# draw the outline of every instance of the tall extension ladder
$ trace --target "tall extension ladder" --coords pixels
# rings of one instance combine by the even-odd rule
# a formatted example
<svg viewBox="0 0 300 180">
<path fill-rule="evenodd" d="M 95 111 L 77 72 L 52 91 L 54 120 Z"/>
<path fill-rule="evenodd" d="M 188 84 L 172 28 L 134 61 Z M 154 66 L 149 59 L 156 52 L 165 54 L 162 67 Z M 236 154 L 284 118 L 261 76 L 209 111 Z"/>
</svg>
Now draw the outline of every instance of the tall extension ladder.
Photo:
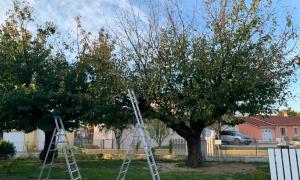
<svg viewBox="0 0 300 180">
<path fill-rule="evenodd" d="M 132 142 L 125 156 L 121 167 L 118 175 L 117 180 L 124 180 L 126 176 L 130 163 L 133 157 L 136 152 L 136 146 L 140 139 L 142 143 L 143 144 L 144 150 L 147 160 L 148 165 L 151 173 L 152 179 L 153 180 L 160 180 L 160 178 L 158 170 L 155 161 L 154 157 L 151 150 L 151 146 L 148 138 L 146 132 L 142 118 L 134 92 L 132 90 L 128 90 L 129 97 L 131 101 L 133 107 L 137 122 L 135 128 L 135 130 Z"/>
<path fill-rule="evenodd" d="M 58 145 L 60 144 L 64 155 L 67 167 L 71 180 L 82 180 L 82 178 L 78 167 L 74 156 L 73 150 L 72 150 L 68 141 L 66 133 L 62 120 L 59 116 L 53 116 L 53 118 L 55 122 L 55 128 L 48 148 L 39 177 L 39 180 L 45 179 L 45 180 L 49 179 L 51 172 L 55 155 L 58 149 Z M 54 152 L 49 163 L 47 161 L 50 152 Z"/>
</svg>

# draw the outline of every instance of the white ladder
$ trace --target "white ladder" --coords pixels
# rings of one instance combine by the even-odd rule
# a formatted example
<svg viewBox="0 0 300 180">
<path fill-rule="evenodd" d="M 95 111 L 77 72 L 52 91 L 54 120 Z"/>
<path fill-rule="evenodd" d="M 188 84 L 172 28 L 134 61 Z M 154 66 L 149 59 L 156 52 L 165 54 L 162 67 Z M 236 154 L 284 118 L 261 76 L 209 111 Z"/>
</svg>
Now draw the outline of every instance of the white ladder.
<svg viewBox="0 0 300 180">
<path fill-rule="evenodd" d="M 148 138 L 146 132 L 142 118 L 134 92 L 132 90 L 128 90 L 129 97 L 131 101 L 133 107 L 137 122 L 135 128 L 135 130 L 132 142 L 125 156 L 121 167 L 118 175 L 117 180 L 124 180 L 126 176 L 130 163 L 136 151 L 136 146 L 140 139 L 142 143 L 143 144 L 144 150 L 147 160 L 148 165 L 151 173 L 152 179 L 153 180 L 160 180 L 159 172 L 158 171 L 153 154 L 152 153 L 151 146 Z"/>
<path fill-rule="evenodd" d="M 52 167 L 53 165 L 54 159 L 58 149 L 58 145 L 60 144 L 64 155 L 67 167 L 71 180 L 82 180 L 82 178 L 78 167 L 75 159 L 73 151 L 70 146 L 62 120 L 59 116 L 53 116 L 53 118 L 55 122 L 55 128 L 48 148 L 39 177 L 39 180 L 48 180 L 50 176 Z M 48 156 L 49 156 L 50 152 L 53 152 L 52 157 L 48 157 L 52 160 L 49 162 L 47 162 Z"/>
</svg>

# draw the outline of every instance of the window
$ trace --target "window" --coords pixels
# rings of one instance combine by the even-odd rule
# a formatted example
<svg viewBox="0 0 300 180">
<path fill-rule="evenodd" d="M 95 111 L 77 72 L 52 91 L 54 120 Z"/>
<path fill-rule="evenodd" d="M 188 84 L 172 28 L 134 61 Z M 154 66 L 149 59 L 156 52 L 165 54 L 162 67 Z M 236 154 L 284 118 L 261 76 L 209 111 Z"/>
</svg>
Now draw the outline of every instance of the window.
<svg viewBox="0 0 300 180">
<path fill-rule="evenodd" d="M 298 136 L 298 128 L 295 127 L 294 130 L 294 136 Z"/>
<path fill-rule="evenodd" d="M 284 128 L 280 128 L 280 133 L 282 137 L 285 137 L 286 135 L 286 129 Z"/>
<path fill-rule="evenodd" d="M 228 135 L 228 132 L 227 131 L 223 131 L 222 130 L 221 135 Z"/>
</svg>

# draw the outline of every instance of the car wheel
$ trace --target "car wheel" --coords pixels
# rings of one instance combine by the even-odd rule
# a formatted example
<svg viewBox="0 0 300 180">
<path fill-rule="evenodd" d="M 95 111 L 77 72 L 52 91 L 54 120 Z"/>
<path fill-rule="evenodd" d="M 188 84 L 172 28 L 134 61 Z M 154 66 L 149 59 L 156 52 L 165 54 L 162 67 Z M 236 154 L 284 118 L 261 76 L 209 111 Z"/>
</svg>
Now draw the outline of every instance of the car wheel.
<svg viewBox="0 0 300 180">
<path fill-rule="evenodd" d="M 240 145 L 240 140 L 238 139 L 234 139 L 234 144 L 236 145 Z"/>
</svg>

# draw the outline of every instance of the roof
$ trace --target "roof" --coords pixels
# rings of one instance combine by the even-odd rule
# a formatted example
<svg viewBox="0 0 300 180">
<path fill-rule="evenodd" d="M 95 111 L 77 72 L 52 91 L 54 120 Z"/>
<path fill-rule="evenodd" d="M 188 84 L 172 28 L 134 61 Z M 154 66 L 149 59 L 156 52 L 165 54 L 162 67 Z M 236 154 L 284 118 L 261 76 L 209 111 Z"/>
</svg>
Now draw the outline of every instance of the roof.
<svg viewBox="0 0 300 180">
<path fill-rule="evenodd" d="M 283 126 L 300 126 L 300 117 L 298 116 L 290 116 L 286 117 L 278 116 L 271 116 L 267 117 L 257 116 L 251 116 L 247 117 L 242 117 L 242 118 L 245 122 L 258 127 L 266 127 Z"/>
</svg>

